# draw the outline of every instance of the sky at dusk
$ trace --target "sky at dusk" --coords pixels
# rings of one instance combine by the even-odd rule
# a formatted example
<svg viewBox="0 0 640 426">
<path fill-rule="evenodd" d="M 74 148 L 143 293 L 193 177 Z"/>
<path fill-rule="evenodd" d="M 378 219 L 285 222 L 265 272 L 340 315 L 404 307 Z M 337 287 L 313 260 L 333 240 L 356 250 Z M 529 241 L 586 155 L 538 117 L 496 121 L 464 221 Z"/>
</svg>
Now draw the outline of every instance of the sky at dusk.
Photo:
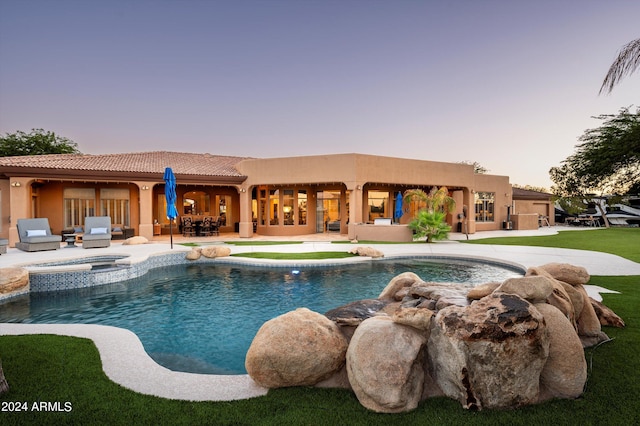
<svg viewBox="0 0 640 426">
<path fill-rule="evenodd" d="M 492 174 L 507 175 L 514 184 L 551 187 L 547 171 L 571 154 L 584 130 L 601 125 L 593 116 L 617 113 L 621 108 L 640 104 L 640 72 L 628 76 L 608 95 L 598 95 L 601 82 L 621 46 L 640 37 L 640 2 L 628 0 L 593 1 L 547 0 L 358 1 L 264 0 L 215 1 L 71 0 L 0 0 L 0 134 L 42 128 L 75 141 L 81 152 L 93 154 L 162 150 L 256 157 L 282 157 L 319 154 L 358 153 L 451 162 L 478 162 Z"/>
</svg>

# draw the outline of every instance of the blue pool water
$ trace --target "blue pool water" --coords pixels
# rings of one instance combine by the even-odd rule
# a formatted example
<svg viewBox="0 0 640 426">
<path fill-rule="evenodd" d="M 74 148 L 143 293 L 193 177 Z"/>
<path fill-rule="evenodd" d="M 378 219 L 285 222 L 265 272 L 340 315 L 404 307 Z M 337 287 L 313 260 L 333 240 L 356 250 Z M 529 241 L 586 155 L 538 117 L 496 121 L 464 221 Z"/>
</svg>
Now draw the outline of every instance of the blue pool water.
<svg viewBox="0 0 640 426">
<path fill-rule="evenodd" d="M 136 333 L 152 358 L 172 370 L 212 374 L 243 374 L 245 355 L 258 329 L 265 321 L 302 306 L 321 313 L 359 299 L 376 298 L 393 277 L 403 272 L 412 271 L 426 281 L 435 281 L 467 283 L 471 286 L 491 281 L 499 281 L 522 274 L 514 270 L 493 265 L 467 262 L 417 259 L 387 260 L 341 266 L 278 268 L 202 264 L 180 265 L 153 269 L 143 277 L 120 283 L 85 289 L 30 294 L 0 305 L 0 322 L 41 323 L 85 323 L 109 325 L 128 329 Z"/>
</svg>

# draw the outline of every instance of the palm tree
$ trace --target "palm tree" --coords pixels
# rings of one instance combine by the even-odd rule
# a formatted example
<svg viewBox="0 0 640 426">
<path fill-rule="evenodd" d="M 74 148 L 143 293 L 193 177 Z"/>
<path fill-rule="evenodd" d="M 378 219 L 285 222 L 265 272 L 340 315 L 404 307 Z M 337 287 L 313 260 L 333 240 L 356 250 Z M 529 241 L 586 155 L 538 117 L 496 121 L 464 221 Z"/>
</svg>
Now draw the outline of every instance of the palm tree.
<svg viewBox="0 0 640 426">
<path fill-rule="evenodd" d="M 420 189 L 415 189 L 406 191 L 404 197 L 405 202 L 409 203 L 416 201 L 420 203 L 424 203 L 425 207 L 420 210 L 415 218 L 408 224 L 409 228 L 413 230 L 417 238 L 426 237 L 426 242 L 430 243 L 434 240 L 445 239 L 452 227 L 445 223 L 446 213 L 451 212 L 455 206 L 455 200 L 449 196 L 446 186 L 438 189 L 434 187 L 428 194 Z"/>
<path fill-rule="evenodd" d="M 611 93 L 615 85 L 617 85 L 625 75 L 633 73 L 640 65 L 640 39 L 636 39 L 623 46 L 610 68 L 602 84 L 599 94 L 603 92 Z"/>
</svg>

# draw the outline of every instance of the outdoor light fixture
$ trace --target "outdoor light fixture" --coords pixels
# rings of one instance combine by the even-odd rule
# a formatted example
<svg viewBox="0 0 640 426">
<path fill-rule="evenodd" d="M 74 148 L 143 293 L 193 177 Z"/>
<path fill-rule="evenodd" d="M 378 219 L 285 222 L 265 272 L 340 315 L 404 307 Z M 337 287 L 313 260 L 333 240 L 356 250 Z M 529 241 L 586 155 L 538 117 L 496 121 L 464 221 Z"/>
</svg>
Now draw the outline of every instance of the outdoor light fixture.
<svg viewBox="0 0 640 426">
<path fill-rule="evenodd" d="M 12 183 L 11 181 L 11 186 L 14 187 L 20 187 L 21 185 L 21 183 L 17 181 L 13 181 Z"/>
<path fill-rule="evenodd" d="M 145 185 L 144 184 L 141 188 L 141 189 L 147 191 L 145 190 L 149 190 L 149 186 Z"/>
</svg>

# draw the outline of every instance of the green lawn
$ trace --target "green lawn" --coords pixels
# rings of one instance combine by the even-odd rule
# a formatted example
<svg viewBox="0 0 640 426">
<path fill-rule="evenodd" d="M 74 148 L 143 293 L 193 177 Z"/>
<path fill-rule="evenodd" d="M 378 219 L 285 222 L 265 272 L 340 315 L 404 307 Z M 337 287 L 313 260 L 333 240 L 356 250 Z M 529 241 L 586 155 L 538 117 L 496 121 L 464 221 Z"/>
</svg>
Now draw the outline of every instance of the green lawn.
<svg viewBox="0 0 640 426">
<path fill-rule="evenodd" d="M 267 396 L 242 401 L 222 402 L 182 402 L 141 395 L 123 388 L 108 380 L 102 371 L 98 353 L 92 342 L 84 339 L 59 336 L 0 336 L 0 354 L 7 379 L 11 388 L 9 393 L 0 397 L 0 405 L 6 409 L 0 413 L 0 424 L 14 425 L 49 424 L 183 424 L 248 425 L 556 425 L 640 425 L 640 320 L 640 276 L 613 277 L 593 276 L 590 283 L 621 292 L 621 294 L 604 294 L 604 302 L 623 318 L 627 325 L 623 330 L 607 327 L 603 330 L 614 340 L 585 351 L 589 368 L 589 376 L 584 395 L 576 400 L 558 400 L 515 410 L 474 412 L 463 410 L 458 402 L 444 398 L 428 399 L 412 412 L 401 414 L 375 414 L 363 408 L 351 392 L 336 389 L 292 388 L 269 391 Z M 612 229 L 580 232 L 563 232 L 556 239 L 560 247 L 582 248 L 596 236 L 601 250 L 637 260 L 637 243 L 640 232 L 636 229 Z M 34 402 L 71 402 L 71 412 L 6 412 L 8 402 L 26 402 L 30 410 Z M 520 245 L 540 245 L 541 240 L 554 237 L 519 238 Z M 487 243 L 482 240 L 472 243 Z"/>
<path fill-rule="evenodd" d="M 640 228 L 602 228 L 604 229 L 560 231 L 557 235 L 525 237 L 502 237 L 463 241 L 470 244 L 518 245 L 566 248 L 605 252 L 621 256 L 640 264 Z"/>
</svg>

